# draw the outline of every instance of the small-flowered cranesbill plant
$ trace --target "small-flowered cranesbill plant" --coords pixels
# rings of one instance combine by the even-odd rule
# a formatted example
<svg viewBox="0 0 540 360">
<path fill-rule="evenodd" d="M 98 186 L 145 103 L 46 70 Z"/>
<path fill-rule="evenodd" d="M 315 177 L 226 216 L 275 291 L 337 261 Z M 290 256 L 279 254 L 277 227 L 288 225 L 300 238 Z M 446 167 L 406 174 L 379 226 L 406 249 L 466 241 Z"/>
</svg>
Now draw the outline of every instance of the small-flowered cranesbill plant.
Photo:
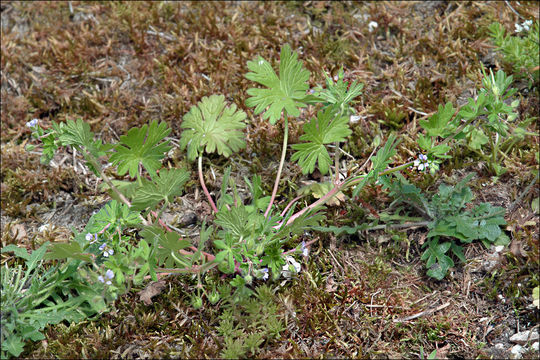
<svg viewBox="0 0 540 360">
<path fill-rule="evenodd" d="M 161 216 L 176 197 L 182 195 L 184 185 L 190 177 L 190 170 L 164 168 L 161 162 L 171 148 L 167 139 L 171 129 L 164 123 L 152 122 L 139 128 L 132 128 L 114 144 L 106 144 L 94 137 L 89 124 L 81 120 L 54 123 L 47 129 L 34 122 L 29 123 L 33 137 L 42 141 L 42 162 L 49 163 L 59 147 L 69 146 L 83 156 L 89 169 L 102 179 L 113 199 L 91 218 L 83 232 L 75 234 L 74 241 L 67 244 L 53 244 L 48 251 L 54 259 L 79 259 L 80 274 L 90 283 L 98 282 L 105 285 L 104 290 L 114 297 L 146 279 L 157 280 L 159 274 L 187 273 L 195 276 L 199 285 L 193 297 L 193 307 L 202 307 L 204 294 L 213 305 L 218 301 L 218 292 L 207 292 L 202 284 L 207 273 L 214 269 L 228 275 L 224 278 L 233 286 L 237 299 L 252 294 L 249 286 L 256 280 L 277 279 L 281 276 L 291 278 L 302 269 L 294 254 L 308 256 L 309 242 L 290 247 L 291 237 L 319 224 L 323 217 L 324 204 L 337 194 L 351 190 L 354 198 L 367 183 L 375 182 L 378 177 L 410 166 L 413 161 L 394 168 L 387 168 L 398 144 L 393 134 L 371 159 L 371 170 L 364 175 L 357 167 L 346 171 L 346 177 L 341 172 L 338 147 L 351 133 L 348 120 L 353 114 L 352 102 L 361 94 L 362 84 L 345 82 L 343 69 L 339 73 L 336 80 L 326 76 L 326 87 L 308 88 L 310 74 L 287 44 L 281 50 L 278 74 L 268 61 L 260 57 L 248 63 L 249 72 L 245 76 L 263 87 L 248 89 L 246 105 L 272 124 L 283 122 L 284 136 L 280 161 L 271 196 L 263 194 L 261 177 L 257 175 L 244 179 L 251 192 L 251 201 L 245 204 L 239 196 L 229 167 L 223 175 L 221 189 L 215 199 L 211 196 L 204 180 L 203 167 L 205 154 L 214 153 L 227 157 L 245 147 L 244 133 L 247 115 L 234 104 L 227 104 L 223 95 L 212 95 L 201 99 L 183 118 L 180 147 L 187 150 L 187 159 L 196 161 L 200 185 L 214 213 L 212 224 L 203 223 L 198 243 L 192 243 L 164 223 Z M 314 105 L 318 114 L 303 125 L 304 134 L 300 137 L 301 143 L 291 145 L 294 152 L 290 161 L 296 161 L 305 175 L 318 169 L 323 175 L 331 173 L 332 182 L 327 185 L 328 191 L 310 205 L 297 210 L 298 199 L 294 199 L 281 211 L 275 203 L 288 146 L 289 121 L 299 121 L 301 108 Z M 125 181 L 114 180 L 107 174 L 115 169 L 118 176 L 127 176 Z M 138 229 L 138 237 L 134 236 L 130 229 Z M 102 162 L 110 164 L 106 172 Z M 329 146 L 336 150 L 330 155 Z"/>
</svg>

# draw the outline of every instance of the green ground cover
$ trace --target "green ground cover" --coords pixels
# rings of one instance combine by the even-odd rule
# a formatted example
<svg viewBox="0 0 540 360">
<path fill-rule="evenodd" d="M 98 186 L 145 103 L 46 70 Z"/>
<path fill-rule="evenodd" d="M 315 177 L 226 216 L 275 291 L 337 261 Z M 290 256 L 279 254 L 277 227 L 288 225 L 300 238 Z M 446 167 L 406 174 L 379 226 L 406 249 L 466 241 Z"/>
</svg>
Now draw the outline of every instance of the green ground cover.
<svg viewBox="0 0 540 360">
<path fill-rule="evenodd" d="M 538 190 L 538 9 L 537 2 L 109 2 L 67 2 L 2 2 L 1 82 L 2 356 L 78 358 L 124 357 L 241 358 L 389 357 L 484 358 L 508 357 L 514 345 L 511 334 L 537 329 L 539 271 Z M 298 211 L 325 202 L 315 213 Z M 523 345 L 522 357 L 539 355 Z"/>
</svg>

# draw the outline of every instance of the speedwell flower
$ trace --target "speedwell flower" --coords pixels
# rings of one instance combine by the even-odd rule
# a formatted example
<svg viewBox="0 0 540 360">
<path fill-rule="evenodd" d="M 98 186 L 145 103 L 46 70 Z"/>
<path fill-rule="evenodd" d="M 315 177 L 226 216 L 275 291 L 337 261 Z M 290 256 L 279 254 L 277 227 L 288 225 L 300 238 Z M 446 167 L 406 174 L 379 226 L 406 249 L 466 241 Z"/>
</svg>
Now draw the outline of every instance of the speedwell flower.
<svg viewBox="0 0 540 360">
<path fill-rule="evenodd" d="M 39 121 L 37 118 L 36 118 L 32 119 L 33 120 L 27 122 L 26 125 L 27 127 L 32 128 L 36 127 L 38 125 Z"/>
<path fill-rule="evenodd" d="M 106 257 L 112 256 L 114 254 L 114 250 L 112 249 L 107 249 L 106 250 L 107 246 L 104 242 L 99 248 L 100 251 L 103 251 L 103 256 Z"/>
<path fill-rule="evenodd" d="M 87 233 L 85 237 L 87 241 L 89 241 L 90 244 L 92 244 L 98 241 L 98 237 L 96 232 L 96 234 Z"/>
<path fill-rule="evenodd" d="M 427 156 L 423 154 L 418 155 L 418 159 L 414 161 L 413 165 L 420 171 L 424 171 L 423 170 L 428 168 L 429 166 L 429 164 Z"/>
<path fill-rule="evenodd" d="M 111 281 L 114 277 L 114 273 L 112 270 L 108 269 L 105 274 L 105 278 L 102 275 L 98 276 L 98 280 L 103 283 L 110 285 L 113 283 Z M 106 277 L 107 280 L 105 280 Z"/>
</svg>

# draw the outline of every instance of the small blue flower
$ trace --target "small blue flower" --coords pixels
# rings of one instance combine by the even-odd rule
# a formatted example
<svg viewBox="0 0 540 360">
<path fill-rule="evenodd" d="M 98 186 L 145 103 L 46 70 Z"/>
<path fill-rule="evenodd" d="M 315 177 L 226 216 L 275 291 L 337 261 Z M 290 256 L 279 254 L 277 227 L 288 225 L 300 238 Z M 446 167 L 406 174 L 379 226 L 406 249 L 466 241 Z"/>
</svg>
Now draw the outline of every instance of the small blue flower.
<svg viewBox="0 0 540 360">
<path fill-rule="evenodd" d="M 105 243 L 101 245 L 100 244 L 99 250 L 102 251 L 103 251 L 103 256 L 106 257 L 112 256 L 114 254 L 114 250 L 112 249 L 106 249 L 107 245 Z"/>
<path fill-rule="evenodd" d="M 89 241 L 90 244 L 92 244 L 98 241 L 98 237 L 96 232 L 96 234 L 87 233 L 85 237 L 87 241 Z"/>
<path fill-rule="evenodd" d="M 39 122 L 40 121 L 36 118 L 35 118 L 30 121 L 26 123 L 26 126 L 30 128 L 33 128 L 37 126 Z"/>
<path fill-rule="evenodd" d="M 114 273 L 112 270 L 108 269 L 105 274 L 105 278 L 106 276 L 107 280 L 102 276 L 98 276 L 98 280 L 103 283 L 107 283 L 105 284 L 110 285 L 113 283 L 109 280 L 112 280 L 114 277 Z"/>
<path fill-rule="evenodd" d="M 422 171 L 428 168 L 429 166 L 429 162 L 427 156 L 423 154 L 421 154 L 417 157 L 419 158 L 413 162 L 414 166 L 415 167 L 420 171 Z"/>
</svg>

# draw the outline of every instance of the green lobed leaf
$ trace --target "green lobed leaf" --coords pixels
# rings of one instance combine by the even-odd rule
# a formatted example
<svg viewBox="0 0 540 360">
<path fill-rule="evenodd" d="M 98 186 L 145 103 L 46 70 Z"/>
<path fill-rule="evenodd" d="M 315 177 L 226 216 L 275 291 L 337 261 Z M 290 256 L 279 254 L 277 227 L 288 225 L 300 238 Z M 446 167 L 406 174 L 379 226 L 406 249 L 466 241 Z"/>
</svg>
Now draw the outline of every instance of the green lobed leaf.
<svg viewBox="0 0 540 360">
<path fill-rule="evenodd" d="M 153 182 L 145 180 L 143 186 L 136 191 L 132 205 L 132 210 L 139 211 L 149 208 L 154 208 L 160 201 L 164 200 L 170 203 L 174 200 L 174 197 L 182 195 L 184 184 L 190 179 L 190 172 L 183 169 L 162 169 L 158 175 L 152 177 Z"/>
<path fill-rule="evenodd" d="M 323 100 L 326 106 L 334 106 L 341 110 L 345 115 L 347 112 L 351 112 L 354 110 L 350 106 L 354 99 L 361 94 L 364 85 L 355 81 L 351 84 L 345 81 L 344 80 L 344 72 L 342 67 L 337 74 L 338 78 L 334 83 L 333 79 L 325 74 L 326 80 L 326 90 L 319 86 L 315 90 L 315 96 L 316 96 Z"/>
<path fill-rule="evenodd" d="M 70 258 L 90 262 L 92 261 L 92 257 L 88 254 L 83 253 L 80 245 L 76 242 L 72 242 L 68 243 L 61 243 L 53 244 L 50 248 L 50 252 L 46 253 L 43 258 L 46 260 L 64 259 L 68 259 Z"/>
<path fill-rule="evenodd" d="M 245 101 L 247 107 L 255 107 L 254 113 L 258 114 L 264 111 L 263 119 L 269 119 L 270 123 L 274 124 L 280 119 L 283 109 L 291 116 L 295 117 L 299 116 L 300 112 L 298 108 L 306 106 L 306 92 L 309 87 L 308 83 L 310 72 L 304 68 L 302 62 L 297 60 L 298 55 L 291 50 L 290 46 L 287 44 L 282 47 L 280 56 L 279 77 L 274 71 L 270 63 L 259 56 L 256 60 L 250 61 L 246 64 L 251 72 L 245 75 L 247 79 L 254 81 L 268 88 L 265 89 L 257 88 L 248 89 L 247 94 L 252 96 Z"/>
<path fill-rule="evenodd" d="M 211 153 L 215 152 L 228 158 L 234 152 L 245 147 L 244 136 L 242 131 L 246 126 L 245 122 L 246 114 L 241 110 L 237 110 L 236 104 L 226 107 L 224 95 L 213 95 L 209 97 L 203 97 L 199 103 L 191 108 L 189 112 L 185 115 L 180 128 L 186 129 L 181 133 L 180 146 L 184 150 L 187 146 L 188 152 L 188 159 L 192 161 L 204 152 Z"/>
<path fill-rule="evenodd" d="M 292 155 L 291 161 L 298 161 L 299 164 L 304 174 L 311 173 L 315 170 L 315 166 L 318 162 L 318 169 L 323 174 L 327 173 L 332 162 L 325 145 L 344 141 L 353 132 L 349 129 L 347 116 L 336 117 L 331 107 L 325 110 L 317 112 L 317 118 L 313 118 L 303 126 L 304 133 L 299 139 L 308 143 L 295 144 L 291 147 L 298 151 Z"/>
<path fill-rule="evenodd" d="M 172 147 L 168 145 L 168 141 L 164 141 L 165 137 L 171 132 L 166 123 L 162 122 L 158 125 L 158 121 L 153 121 L 149 126 L 145 124 L 140 128 L 131 128 L 126 135 L 122 135 L 119 142 L 113 148 L 117 151 L 111 155 L 110 160 L 114 165 L 118 166 L 118 174 L 123 175 L 127 173 L 132 177 L 138 176 L 139 163 L 146 169 L 148 173 L 153 174 L 161 167 L 161 161 Z"/>
<path fill-rule="evenodd" d="M 420 120 L 420 126 L 426 130 L 428 136 L 436 137 L 437 136 L 445 137 L 447 133 L 451 133 L 451 129 L 450 122 L 455 111 L 455 110 L 451 102 L 448 102 L 444 107 L 441 105 L 438 106 L 438 111 L 429 118 L 429 120 Z"/>
</svg>

